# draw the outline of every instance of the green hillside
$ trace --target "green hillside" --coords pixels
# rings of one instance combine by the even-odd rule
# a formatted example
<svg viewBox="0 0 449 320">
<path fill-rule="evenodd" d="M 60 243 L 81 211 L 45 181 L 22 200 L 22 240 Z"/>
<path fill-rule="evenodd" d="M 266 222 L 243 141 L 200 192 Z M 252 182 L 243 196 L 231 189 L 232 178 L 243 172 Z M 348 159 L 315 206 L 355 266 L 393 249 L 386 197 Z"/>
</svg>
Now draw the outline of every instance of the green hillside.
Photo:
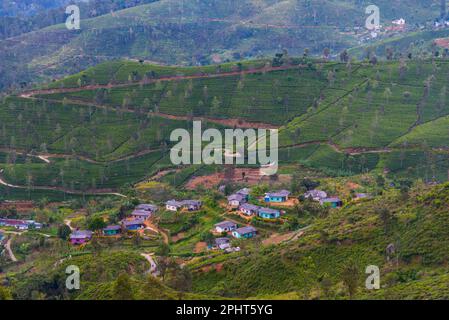
<svg viewBox="0 0 449 320">
<path fill-rule="evenodd" d="M 402 60 L 375 64 L 361 63 L 348 64 L 282 57 L 280 61 L 253 60 L 210 67 L 186 68 L 163 67 L 140 63 L 115 61 L 103 64 L 21 97 L 11 96 L 3 99 L 1 113 L 0 147 L 9 151 L 0 159 L 3 179 L 11 184 L 21 186 L 51 187 L 61 191 L 119 190 L 123 185 L 136 183 L 171 165 L 168 157 L 170 133 L 177 128 L 191 129 L 191 120 L 198 119 L 204 121 L 203 128 L 250 127 L 278 127 L 280 131 L 280 166 L 286 168 L 292 165 L 299 165 L 318 170 L 331 176 L 348 176 L 368 172 L 387 172 L 392 177 L 422 178 L 426 181 L 446 181 L 449 160 L 445 146 L 449 143 L 444 134 L 449 111 L 447 104 L 449 65 L 446 60 Z M 47 155 L 47 162 L 32 158 L 31 162 L 20 158 L 11 162 L 14 150 Z"/>
<path fill-rule="evenodd" d="M 358 41 L 356 35 L 348 32 L 357 27 L 363 27 L 366 19 L 365 10 L 371 1 L 326 0 L 306 1 L 290 0 L 234 1 L 187 0 L 183 1 L 163 0 L 83 20 L 81 30 L 69 32 L 62 23 L 0 41 L 0 58 L 2 70 L 0 74 L 0 89 L 8 88 L 10 84 L 23 85 L 32 82 L 52 79 L 77 72 L 103 61 L 118 58 L 144 59 L 166 64 L 194 65 L 214 63 L 218 60 L 223 61 L 271 55 L 283 48 L 295 55 L 301 55 L 306 47 L 313 54 L 321 55 L 324 48 L 329 47 L 334 54 L 357 45 Z M 418 25 L 439 16 L 439 1 L 412 0 L 406 3 L 402 1 L 379 1 L 375 3 L 380 7 L 383 23 L 401 16 Z"/>
<path fill-rule="evenodd" d="M 447 270 L 446 261 L 448 257 L 445 247 L 449 241 L 447 211 L 444 205 L 448 200 L 448 184 L 426 190 L 413 190 L 408 194 L 401 194 L 396 191 L 389 191 L 377 199 L 350 206 L 341 210 L 331 212 L 328 217 L 317 219 L 302 238 L 283 245 L 255 248 L 252 253 L 238 259 L 230 259 L 220 266 L 220 271 L 204 271 L 192 265 L 194 276 L 194 292 L 205 294 L 217 294 L 227 297 L 252 297 L 271 298 L 288 293 L 292 296 L 301 299 L 348 299 L 348 292 L 344 283 L 345 271 L 352 266 L 357 289 L 354 298 L 360 299 L 446 299 L 449 294 L 449 289 L 446 282 L 437 282 L 446 278 Z M 380 290 L 366 290 L 364 283 L 366 277 L 365 268 L 369 265 L 379 266 L 382 286 Z M 397 250 L 387 258 L 386 249 L 389 244 L 393 244 Z"/>
</svg>

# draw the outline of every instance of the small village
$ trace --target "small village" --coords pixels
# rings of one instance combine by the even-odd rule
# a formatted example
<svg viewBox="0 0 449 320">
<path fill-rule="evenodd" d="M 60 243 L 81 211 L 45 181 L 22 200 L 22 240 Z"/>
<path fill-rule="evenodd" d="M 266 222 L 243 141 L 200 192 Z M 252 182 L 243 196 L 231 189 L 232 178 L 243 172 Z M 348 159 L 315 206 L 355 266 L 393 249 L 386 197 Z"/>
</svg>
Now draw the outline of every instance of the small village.
<svg viewBox="0 0 449 320">
<path fill-rule="evenodd" d="M 343 201 L 337 196 L 329 197 L 325 191 L 315 189 L 307 191 L 299 197 L 292 197 L 290 191 L 284 189 L 267 192 L 261 197 L 252 197 L 250 188 L 243 188 L 225 197 L 222 207 L 224 220 L 214 224 L 214 228 L 210 230 L 215 239 L 208 245 L 208 250 L 223 250 L 227 252 L 240 251 L 239 247 L 232 248 L 231 243 L 231 238 L 243 240 L 257 237 L 259 231 L 252 224 L 253 217 L 269 223 L 281 223 L 285 220 L 286 210 L 298 204 L 300 198 L 304 201 L 313 201 L 324 207 L 337 209 L 343 206 Z M 153 204 L 144 203 L 136 205 L 127 216 L 116 224 L 109 224 L 99 230 L 93 230 L 74 228 L 67 223 L 71 231 L 68 240 L 72 246 L 85 246 L 95 237 L 117 238 L 123 235 L 130 234 L 145 237 L 144 230 L 156 231 L 157 225 L 155 218 L 156 213 L 171 212 L 183 214 L 194 214 L 202 209 L 203 205 L 202 201 L 193 199 L 173 200 L 166 201 L 163 207 Z M 1 218 L 0 227 L 6 230 L 0 230 L 0 240 L 5 238 L 8 231 L 20 232 L 34 230 L 40 230 L 44 228 L 43 224 L 33 220 L 7 219 Z M 367 196 L 363 194 L 357 194 L 358 199 Z M 241 222 L 235 222 L 235 217 L 239 218 Z"/>
<path fill-rule="evenodd" d="M 417 24 L 407 20 L 401 16 L 384 24 L 377 25 L 371 30 L 367 30 L 366 28 L 358 26 L 349 31 L 343 32 L 345 34 L 350 34 L 356 36 L 360 45 L 374 42 L 379 40 L 393 38 L 410 32 L 427 31 L 441 31 L 449 28 L 449 18 L 442 18 L 433 20 L 426 23 Z M 444 48 L 447 48 L 447 44 L 441 46 L 442 40 L 438 38 L 434 43 Z"/>
<path fill-rule="evenodd" d="M 209 315 L 220 312 L 204 306 L 190 307 L 188 301 L 223 300 L 224 313 L 277 315 L 276 300 L 440 300 L 449 298 L 449 141 L 447 136 L 449 123 L 449 9 L 447 0 L 368 1 L 340 0 L 249 0 L 227 1 L 197 0 L 2 0 L 0 7 L 0 245 L 0 300 L 96 301 L 156 300 L 168 315 L 172 310 L 158 301 L 168 300 L 183 304 L 176 315 Z"/>
</svg>

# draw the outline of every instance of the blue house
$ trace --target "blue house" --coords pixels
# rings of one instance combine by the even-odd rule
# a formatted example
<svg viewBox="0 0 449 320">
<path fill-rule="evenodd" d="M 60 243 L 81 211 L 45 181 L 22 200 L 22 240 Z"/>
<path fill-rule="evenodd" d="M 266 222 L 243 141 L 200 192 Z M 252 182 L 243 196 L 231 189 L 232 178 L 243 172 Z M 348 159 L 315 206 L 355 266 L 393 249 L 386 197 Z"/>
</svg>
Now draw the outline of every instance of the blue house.
<svg viewBox="0 0 449 320">
<path fill-rule="evenodd" d="M 270 193 L 266 193 L 264 199 L 265 202 L 275 202 L 280 203 L 285 202 L 287 201 L 290 194 L 290 192 L 286 190 L 281 190 L 279 191 Z"/>
<path fill-rule="evenodd" d="M 242 239 L 246 239 L 255 237 L 257 233 L 257 231 L 254 227 L 250 226 L 246 226 L 248 227 L 242 227 L 233 231 L 232 234 L 235 238 Z"/>
<path fill-rule="evenodd" d="M 328 206 L 329 206 L 332 208 L 337 208 L 342 207 L 343 203 L 341 199 L 338 197 L 333 197 L 329 198 L 326 198 L 320 201 L 321 205 Z"/>
<path fill-rule="evenodd" d="M 126 220 L 122 222 L 124 227 L 126 228 L 126 230 L 134 231 L 139 230 L 145 228 L 144 220 L 142 219 L 136 219 L 134 220 Z"/>
<path fill-rule="evenodd" d="M 275 209 L 261 207 L 258 212 L 258 216 L 265 219 L 276 219 L 280 217 L 280 211 Z"/>
<path fill-rule="evenodd" d="M 112 236 L 120 234 L 121 230 L 121 226 L 117 225 L 110 225 L 103 229 L 103 235 L 108 236 Z"/>
</svg>

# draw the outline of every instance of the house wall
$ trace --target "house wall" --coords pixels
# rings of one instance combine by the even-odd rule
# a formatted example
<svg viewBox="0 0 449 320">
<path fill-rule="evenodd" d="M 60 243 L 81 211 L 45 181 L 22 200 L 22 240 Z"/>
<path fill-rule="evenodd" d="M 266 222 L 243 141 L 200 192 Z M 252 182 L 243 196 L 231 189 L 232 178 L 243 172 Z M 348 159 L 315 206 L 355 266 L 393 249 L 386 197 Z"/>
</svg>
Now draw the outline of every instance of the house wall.
<svg viewBox="0 0 449 320">
<path fill-rule="evenodd" d="M 85 239 L 72 239 L 69 241 L 73 244 L 83 244 L 87 242 L 87 240 Z"/>
<path fill-rule="evenodd" d="M 286 200 L 286 198 L 284 197 L 266 197 L 265 200 L 267 202 L 285 202 Z"/>
<path fill-rule="evenodd" d="M 222 232 L 228 232 L 236 229 L 236 226 L 231 226 L 233 227 L 225 227 L 227 228 L 217 227 L 215 228 L 217 232 L 221 233 Z"/>
<path fill-rule="evenodd" d="M 273 213 L 267 213 L 261 212 L 260 211 L 259 216 L 266 219 L 273 219 L 281 217 L 279 213 L 271 214 Z"/>
<path fill-rule="evenodd" d="M 242 235 L 236 232 L 234 232 L 232 233 L 234 237 L 241 239 L 242 238 L 251 238 L 255 235 L 253 233 L 249 233 L 245 234 Z"/>
<path fill-rule="evenodd" d="M 142 228 L 142 226 L 140 225 L 130 225 L 132 226 L 128 226 L 127 229 L 130 230 L 138 230 Z"/>
<path fill-rule="evenodd" d="M 250 216 L 255 214 L 255 212 L 248 210 L 241 210 L 242 213 L 246 215 Z"/>
<path fill-rule="evenodd" d="M 108 236 L 111 235 L 115 235 L 119 234 L 119 231 L 113 230 L 110 230 L 102 232 L 105 233 L 103 234 Z"/>
</svg>

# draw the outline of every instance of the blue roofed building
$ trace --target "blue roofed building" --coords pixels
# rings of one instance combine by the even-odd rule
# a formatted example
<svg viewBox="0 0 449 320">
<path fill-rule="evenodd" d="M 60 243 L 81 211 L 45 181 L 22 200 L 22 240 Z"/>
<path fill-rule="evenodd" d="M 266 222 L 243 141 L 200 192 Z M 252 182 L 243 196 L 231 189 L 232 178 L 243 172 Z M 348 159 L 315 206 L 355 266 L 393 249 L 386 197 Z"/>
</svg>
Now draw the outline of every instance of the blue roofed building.
<svg viewBox="0 0 449 320">
<path fill-rule="evenodd" d="M 287 190 L 279 190 L 281 191 L 266 193 L 264 199 L 265 202 L 275 202 L 280 203 L 285 202 L 287 201 L 290 194 L 291 193 Z"/>
<path fill-rule="evenodd" d="M 122 223 L 126 230 L 133 231 L 139 230 L 145 228 L 145 224 L 143 219 L 136 219 L 132 220 L 126 220 L 122 221 Z"/>
<path fill-rule="evenodd" d="M 280 211 L 278 210 L 269 208 L 261 207 L 258 211 L 258 216 L 264 219 L 276 219 L 280 217 Z"/>
<path fill-rule="evenodd" d="M 235 230 L 232 233 L 233 236 L 238 239 L 246 239 L 255 237 L 257 233 L 257 231 L 254 227 L 250 226 L 245 226 L 247 227 L 242 227 Z"/>
<path fill-rule="evenodd" d="M 343 202 L 342 201 L 339 197 L 329 197 L 331 198 L 326 198 L 320 201 L 320 204 L 324 206 L 328 206 L 332 208 L 338 208 L 343 206 Z"/>
<path fill-rule="evenodd" d="M 120 234 L 121 230 L 121 226 L 119 225 L 110 225 L 103 229 L 103 235 L 108 236 L 112 236 Z"/>
</svg>

